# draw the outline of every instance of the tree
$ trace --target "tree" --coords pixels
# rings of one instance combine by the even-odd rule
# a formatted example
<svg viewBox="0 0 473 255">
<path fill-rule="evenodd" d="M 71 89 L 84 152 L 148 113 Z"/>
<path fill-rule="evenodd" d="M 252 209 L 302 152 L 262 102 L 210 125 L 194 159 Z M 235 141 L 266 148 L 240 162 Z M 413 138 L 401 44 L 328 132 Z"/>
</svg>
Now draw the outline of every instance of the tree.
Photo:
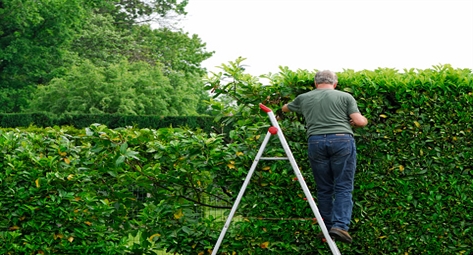
<svg viewBox="0 0 473 255">
<path fill-rule="evenodd" d="M 105 66 L 118 61 L 123 58 L 127 58 L 131 62 L 145 61 L 151 65 L 158 63 L 163 63 L 167 73 L 174 71 L 201 75 L 205 74 L 205 70 L 201 66 L 201 62 L 212 56 L 214 52 L 207 52 L 205 43 L 196 35 L 190 35 L 182 31 L 172 31 L 166 28 L 153 29 L 148 25 L 137 25 L 128 30 L 123 30 L 114 26 L 112 17 L 106 14 L 102 15 L 97 14 L 93 14 L 83 23 L 83 29 L 77 37 L 72 43 L 71 51 L 73 51 L 81 58 L 90 59 L 95 65 Z"/>
<path fill-rule="evenodd" d="M 214 52 L 206 52 L 205 45 L 197 35 L 190 35 L 179 30 L 173 31 L 169 28 L 153 29 L 145 22 L 173 20 L 172 15 L 183 15 L 187 1 L 165 0 L 142 1 L 136 0 L 73 0 L 69 1 L 51 0 L 8 0 L 0 3 L 0 17 L 3 21 L 0 25 L 0 106 L 0 111 L 9 112 L 48 110 L 55 113 L 76 112 L 81 108 L 88 112 L 128 112 L 128 108 L 119 110 L 114 108 L 89 107 L 91 104 L 68 110 L 57 108 L 36 108 L 28 106 L 32 95 L 41 95 L 46 98 L 51 95 L 49 102 L 43 101 L 48 105 L 63 105 L 65 99 L 55 98 L 53 88 L 62 91 L 71 84 L 80 84 L 87 78 L 79 75 L 73 76 L 71 70 L 84 69 L 85 60 L 91 61 L 87 65 L 100 74 L 109 67 L 117 72 L 124 71 L 121 75 L 143 75 L 138 72 L 132 72 L 125 67 L 121 69 L 115 69 L 123 64 L 122 60 L 127 59 L 127 65 L 145 66 L 142 62 L 146 62 L 150 68 L 160 70 L 160 76 L 166 76 L 167 82 L 157 81 L 161 85 L 170 83 L 173 89 L 160 91 L 168 94 L 157 97 L 175 100 L 182 98 L 183 102 L 177 101 L 167 110 L 160 109 L 160 113 L 189 115 L 196 112 L 196 108 L 203 109 L 202 105 L 196 107 L 199 98 L 206 97 L 202 87 L 201 77 L 206 71 L 200 65 L 202 61 L 210 57 Z M 139 106 L 130 108 L 129 114 L 140 114 L 154 108 L 150 106 L 142 107 L 148 110 L 139 110 Z M 117 106 L 132 105 L 138 101 L 127 103 L 113 101 Z M 96 85 L 102 76 L 91 73 L 98 81 L 89 80 Z M 131 87 L 140 77 L 128 78 Z M 139 90 L 121 87 L 132 94 Z M 37 106 L 41 104 L 39 99 L 35 99 L 30 102 Z M 177 98 L 172 94 L 177 91 L 183 92 Z M 78 102 L 87 98 L 76 98 L 72 102 Z M 39 93 L 34 92 L 37 86 L 41 86 Z M 86 95 L 78 93 L 77 97 Z M 73 77 L 80 79 L 74 82 Z M 109 85 L 114 82 L 106 81 Z"/>
<path fill-rule="evenodd" d="M 116 27 L 114 24 L 113 17 L 108 14 L 101 14 L 93 13 L 83 22 L 83 29 L 79 31 L 75 39 L 71 44 L 70 51 L 77 55 L 81 59 L 89 59 L 94 65 L 101 66 L 105 66 L 119 62 L 128 55 L 133 56 L 135 53 L 140 51 L 136 45 L 136 39 L 133 38 L 133 35 L 128 32 L 124 32 Z"/>
<path fill-rule="evenodd" d="M 124 60 L 117 64 L 110 65 L 106 68 L 93 65 L 90 61 L 86 60 L 81 65 L 74 67 L 63 77 L 53 79 L 48 86 L 40 86 L 31 102 L 31 109 L 45 109 L 49 112 L 56 114 L 76 114 L 80 113 L 99 114 L 112 114 L 117 113 L 125 115 L 197 115 L 196 111 L 199 95 L 194 95 L 182 92 L 186 89 L 175 89 L 171 84 L 170 79 L 164 76 L 160 65 L 152 66 L 143 62 L 130 63 Z"/>
<path fill-rule="evenodd" d="M 117 27 L 128 28 L 138 24 L 145 24 L 156 23 L 163 27 L 172 27 L 175 25 L 172 21 L 180 15 L 186 15 L 185 8 L 188 4 L 188 0 L 176 1 L 178 0 L 119 0 L 121 1 L 113 0 L 107 0 L 103 1 L 97 1 L 96 5 L 99 6 L 98 13 L 103 14 L 110 14 L 114 19 L 115 24 Z"/>
<path fill-rule="evenodd" d="M 37 84 L 46 83 L 60 71 L 59 67 L 64 66 L 64 58 L 68 43 L 72 40 L 75 33 L 80 28 L 81 22 L 85 16 L 86 11 L 82 6 L 82 0 L 56 1 L 12 0 L 6 0 L 0 4 L 0 46 L 0 88 L 5 96 L 0 98 L 8 101 L 2 101 L 2 105 L 10 105 L 2 110 L 9 112 L 15 112 L 21 109 L 22 103 L 26 101 L 29 88 Z M 15 100 L 9 96 L 16 94 L 21 90 L 23 95 Z"/>
<path fill-rule="evenodd" d="M 172 31 L 166 28 L 152 30 L 150 26 L 144 25 L 142 26 L 136 26 L 133 31 L 133 38 L 135 38 L 137 47 L 131 54 L 128 54 L 130 61 L 145 61 L 151 64 L 158 62 L 163 63 L 168 72 L 171 70 L 202 75 L 205 75 L 205 69 L 201 68 L 200 63 L 212 56 L 214 52 L 207 52 L 205 46 L 207 45 L 196 35 L 190 35 L 181 31 Z"/>
</svg>

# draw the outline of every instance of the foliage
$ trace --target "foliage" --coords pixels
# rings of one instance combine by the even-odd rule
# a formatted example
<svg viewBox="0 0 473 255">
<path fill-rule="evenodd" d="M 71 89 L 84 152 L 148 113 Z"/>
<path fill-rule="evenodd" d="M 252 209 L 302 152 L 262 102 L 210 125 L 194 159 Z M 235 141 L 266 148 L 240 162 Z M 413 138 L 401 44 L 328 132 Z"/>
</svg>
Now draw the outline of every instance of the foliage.
<svg viewBox="0 0 473 255">
<path fill-rule="evenodd" d="M 149 115 L 144 116 L 130 115 L 106 114 L 77 114 L 79 115 L 67 114 L 59 117 L 41 113 L 11 113 L 9 114 L 0 114 L 0 127 L 5 130 L 14 129 L 18 128 L 22 129 L 33 126 L 40 128 L 45 128 L 53 126 L 71 126 L 77 128 L 85 128 L 96 123 L 101 123 L 110 128 L 114 128 L 130 126 L 142 128 L 151 128 L 155 129 L 171 127 L 184 127 L 195 130 L 200 130 L 209 133 L 221 130 L 220 123 L 213 122 L 213 117 L 209 116 L 193 116 L 191 117 L 177 116 L 178 117 Z M 230 127 L 224 127 L 228 129 Z"/>
<path fill-rule="evenodd" d="M 470 162 L 473 156 L 471 147 L 472 133 L 470 114 L 473 109 L 473 75 L 470 69 L 453 69 L 449 64 L 424 70 L 406 70 L 402 73 L 392 69 L 365 70 L 358 72 L 347 70 L 338 73 L 339 79 L 338 89 L 352 93 L 358 101 L 360 109 L 370 122 L 369 127 L 355 130 L 358 149 L 358 171 L 356 176 L 354 197 L 355 205 L 351 231 L 356 243 L 350 246 L 338 244 L 344 254 L 411 254 L 426 253 L 439 254 L 466 253 L 472 244 L 468 234 L 473 230 L 471 210 L 472 175 Z M 298 95 L 312 89 L 314 73 L 303 70 L 292 71 L 283 66 L 277 75 L 271 74 L 260 76 L 270 80 L 270 85 L 264 85 L 245 74 L 241 58 L 222 66 L 223 73 L 215 74 L 207 79 L 207 89 L 215 92 L 214 96 L 226 95 L 234 99 L 233 104 L 225 106 L 233 109 L 235 129 L 232 142 L 243 147 L 241 151 L 257 151 L 256 145 L 251 148 L 249 138 L 261 142 L 257 134 L 264 134 L 268 117 L 261 114 L 258 104 L 262 103 L 271 108 L 279 115 L 281 126 L 303 174 L 310 177 L 308 183 L 311 190 L 315 189 L 307 159 L 304 122 L 303 117 L 294 113 L 282 114 L 279 109 Z M 246 199 L 240 207 L 243 214 L 263 218 L 306 216 L 310 213 L 305 209 L 296 209 L 301 205 L 297 188 L 287 183 L 289 172 L 277 164 L 263 166 L 262 171 L 251 184 L 256 185 L 255 190 L 250 189 L 245 193 Z M 289 222 L 281 222 L 274 227 L 276 232 L 262 238 L 271 225 L 252 220 L 235 224 L 237 239 L 231 233 L 223 247 L 223 251 L 238 250 L 248 254 L 259 249 L 258 244 L 269 242 L 267 249 L 277 252 L 300 254 L 305 251 L 324 253 L 317 245 L 312 247 L 317 230 L 306 232 L 311 229 L 306 226 L 293 232 Z M 235 173 L 220 172 L 215 181 L 220 183 L 225 179 L 238 179 Z M 314 233 L 309 237 L 294 243 L 296 233 Z M 249 163 L 240 159 L 241 171 L 248 169 Z M 296 208 L 293 213 L 284 206 L 271 206 L 281 204 Z M 277 232 L 283 225 L 286 233 Z M 240 187 L 228 186 L 235 192 Z M 279 192 L 283 197 L 275 196 Z M 285 196 L 293 198 L 285 200 Z M 251 214 L 245 210 L 251 209 Z"/>
<path fill-rule="evenodd" d="M 81 132 L 71 135 L 58 128 L 48 128 L 38 132 L 27 132 L 16 130 L 6 132 L 0 131 L 1 159 L 0 164 L 3 170 L 0 174 L 1 193 L 0 200 L 2 215 L 7 216 L 0 219 L 0 250 L 2 254 L 34 253 L 45 254 L 126 254 L 153 254 L 163 247 L 181 252 L 202 249 L 202 245 L 196 247 L 195 242 L 208 242 L 208 227 L 198 223 L 203 220 L 196 215 L 201 211 L 196 205 L 205 204 L 203 196 L 207 192 L 203 189 L 209 182 L 209 172 L 201 169 L 217 167 L 221 160 L 210 161 L 215 150 L 222 154 L 227 154 L 218 149 L 222 142 L 221 137 L 178 129 L 120 129 L 112 130 L 102 125 L 93 125 Z M 178 239 L 183 244 L 173 247 Z"/>
<path fill-rule="evenodd" d="M 204 70 L 200 67 L 200 63 L 213 55 L 213 52 L 206 52 L 205 49 L 206 44 L 196 35 L 190 35 L 181 31 L 175 31 L 165 28 L 153 29 L 149 26 L 135 26 L 131 36 L 135 39 L 137 47 L 139 45 L 139 50 L 135 49 L 129 57 L 130 61 L 144 61 L 153 64 L 158 61 L 164 65 L 166 72 L 174 71 L 186 74 L 194 74 L 205 75 Z"/>
<path fill-rule="evenodd" d="M 214 52 L 206 52 L 205 45 L 197 35 L 190 35 L 170 26 L 161 26 L 157 29 L 151 29 L 150 22 L 172 20 L 172 15 L 185 15 L 186 1 L 165 0 L 147 1 L 132 0 L 128 1 L 85 1 L 81 0 L 65 1 L 53 0 L 49 1 L 9 0 L 0 4 L 0 16 L 4 22 L 0 25 L 0 102 L 2 112 L 39 111 L 46 111 L 56 114 L 73 111 L 82 113 L 97 112 L 127 112 L 135 114 L 142 114 L 154 107 L 166 105 L 171 101 L 174 106 L 169 109 L 162 108 L 156 113 L 185 116 L 207 113 L 201 101 L 209 98 L 202 89 L 201 77 L 205 72 L 200 63 L 211 56 Z M 140 80 L 142 72 L 130 72 L 127 67 L 117 68 L 124 60 L 142 67 L 144 62 L 153 67 L 155 73 L 159 69 L 167 82 L 159 79 L 162 89 L 157 103 L 131 101 L 125 102 L 110 101 L 100 102 L 106 105 L 80 105 L 89 99 L 76 93 L 74 100 L 65 100 L 55 97 L 49 97 L 55 107 L 51 108 L 36 108 L 40 104 L 36 98 L 37 93 L 44 95 L 44 87 L 48 87 L 48 93 L 54 94 L 54 90 L 61 94 L 69 87 L 83 86 L 84 78 L 79 75 L 77 82 L 71 74 L 71 70 L 83 69 L 85 65 L 92 74 L 89 80 L 92 85 L 103 81 L 96 74 L 103 71 L 90 71 L 96 68 L 110 68 L 134 81 Z M 131 84 L 123 90 L 128 97 L 139 98 L 144 88 L 136 90 L 136 84 Z M 95 99 L 101 100 L 106 97 L 115 98 L 118 93 L 108 95 L 104 92 Z M 61 109 L 56 106 L 65 104 L 74 109 Z M 157 92 L 155 86 L 151 86 L 150 96 Z M 90 61 L 93 65 L 83 64 Z M 122 86 L 129 85 L 123 81 Z M 168 90 L 170 84 L 173 88 Z"/>
<path fill-rule="evenodd" d="M 21 94 L 18 101 L 13 97 L 1 97 L 2 104 L 7 112 L 18 112 L 28 98 L 28 94 L 24 94 L 25 90 L 31 86 L 48 81 L 62 71 L 63 62 L 67 47 L 76 31 L 79 29 L 86 12 L 82 5 L 82 0 L 61 1 L 7 0 L 0 3 L 0 17 L 2 21 L 0 25 L 0 89 L 7 90 L 9 95 Z"/>
<path fill-rule="evenodd" d="M 183 98 L 183 93 L 173 93 L 173 91 L 182 91 L 189 87 L 184 83 L 171 85 L 169 79 L 163 75 L 160 66 L 151 66 L 143 62 L 131 63 L 124 61 L 106 68 L 94 66 L 88 60 L 79 66 L 73 67 L 64 77 L 53 79 L 49 85 L 39 87 L 31 103 L 31 109 L 47 109 L 48 112 L 56 114 L 77 114 L 81 113 L 98 114 L 145 115 L 177 116 L 182 115 L 196 115 L 197 95 L 188 95 Z"/>
<path fill-rule="evenodd" d="M 303 70 L 292 71 L 283 66 L 278 74 L 264 76 L 271 84 L 265 85 L 245 73 L 240 59 L 222 67 L 223 72 L 207 79 L 207 89 L 233 99 L 228 106 L 225 99 L 218 103 L 233 114 L 228 120 L 234 125 L 228 134 L 209 134 L 182 128 L 140 129 L 131 127 L 112 129 L 100 124 L 88 126 L 82 133 L 70 134 L 58 128 L 32 132 L 15 130 L 0 133 L 0 188 L 0 213 L 7 216 L 0 219 L 0 253 L 41 253 L 152 254 L 162 249 L 179 254 L 206 254 L 213 249 L 224 223 L 205 213 L 205 208 L 216 207 L 229 211 L 229 206 L 209 204 L 209 197 L 232 204 L 236 197 L 270 126 L 267 115 L 257 105 L 263 103 L 280 115 L 280 125 L 310 190 L 316 191 L 307 158 L 304 122 L 297 114 L 280 114 L 279 108 L 300 93 L 312 89 L 314 72 Z M 473 76 L 471 70 L 453 68 L 447 65 L 425 70 L 406 70 L 402 73 L 389 69 L 339 72 L 339 89 L 353 94 L 358 101 L 360 109 L 370 122 L 366 128 L 355 130 L 358 153 L 358 169 L 356 173 L 354 199 L 355 205 L 350 232 L 354 238 L 354 244 L 336 243 L 343 254 L 467 254 L 473 244 L 470 236 L 473 230 L 472 141 L 470 114 L 473 109 Z M 219 250 L 219 254 L 329 254 L 328 245 L 315 239 L 319 227 L 288 162 L 284 161 L 260 161 Z M 284 156 L 284 152 L 276 137 L 271 137 L 263 156 Z"/>
<path fill-rule="evenodd" d="M 5 88 L 0 88 L 0 102 L 4 102 L 0 106 L 0 112 L 17 112 L 25 107 L 21 107 L 27 105 L 30 98 L 30 94 L 34 91 L 34 87 L 30 86 L 28 87 L 19 89 Z"/>
<path fill-rule="evenodd" d="M 158 62 L 164 65 L 166 72 L 178 72 L 189 75 L 193 74 L 204 75 L 204 69 L 200 67 L 200 63 L 211 56 L 214 52 L 206 52 L 205 45 L 197 35 L 190 35 L 180 30 L 175 31 L 167 28 L 152 29 L 149 25 L 134 26 L 125 30 L 115 26 L 113 22 L 113 17 L 107 14 L 91 14 L 83 24 L 83 28 L 72 43 L 71 51 L 77 53 L 79 57 L 87 59 L 99 66 L 106 66 L 118 62 L 123 58 L 127 59 L 131 62 L 146 62 L 151 65 L 155 65 Z"/>
<path fill-rule="evenodd" d="M 175 0 L 152 0 L 148 1 L 144 0 L 123 0 L 119 1 L 115 0 L 106 0 L 104 1 L 96 1 L 96 5 L 99 9 L 99 14 L 109 14 L 114 17 L 114 22 L 118 27 L 128 28 L 138 24 L 156 22 L 162 26 L 172 26 L 174 25 L 173 21 L 177 16 L 186 14 L 185 9 L 188 3 L 188 0 L 177 1 Z"/>
<path fill-rule="evenodd" d="M 124 59 L 126 55 L 134 55 L 135 41 L 131 34 L 125 34 L 113 24 L 113 17 L 108 14 L 101 14 L 91 13 L 83 22 L 83 29 L 78 32 L 76 39 L 72 41 L 70 51 L 77 55 L 77 59 L 87 59 L 97 66 L 106 66 L 117 63 Z M 74 55 L 70 57 L 73 58 Z"/>
</svg>

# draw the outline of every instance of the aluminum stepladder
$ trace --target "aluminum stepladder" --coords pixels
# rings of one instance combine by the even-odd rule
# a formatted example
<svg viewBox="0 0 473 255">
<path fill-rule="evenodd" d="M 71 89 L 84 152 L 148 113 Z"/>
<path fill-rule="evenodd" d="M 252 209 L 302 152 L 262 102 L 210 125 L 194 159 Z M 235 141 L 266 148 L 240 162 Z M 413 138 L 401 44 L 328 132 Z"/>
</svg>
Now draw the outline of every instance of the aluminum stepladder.
<svg viewBox="0 0 473 255">
<path fill-rule="evenodd" d="M 333 255 L 341 255 L 340 251 L 330 236 L 312 196 L 295 160 L 276 118 L 271 109 L 260 103 L 259 107 L 268 114 L 272 125 L 269 129 L 257 154 L 248 173 L 236 199 L 215 246 L 212 251 L 212 255 L 216 255 L 226 233 L 230 225 L 232 219 L 242 198 L 257 165 L 260 160 L 289 160 L 296 176 L 300 184 L 319 225 Z M 278 137 L 282 145 L 287 157 L 262 157 L 265 148 L 271 136 L 277 134 Z"/>
</svg>

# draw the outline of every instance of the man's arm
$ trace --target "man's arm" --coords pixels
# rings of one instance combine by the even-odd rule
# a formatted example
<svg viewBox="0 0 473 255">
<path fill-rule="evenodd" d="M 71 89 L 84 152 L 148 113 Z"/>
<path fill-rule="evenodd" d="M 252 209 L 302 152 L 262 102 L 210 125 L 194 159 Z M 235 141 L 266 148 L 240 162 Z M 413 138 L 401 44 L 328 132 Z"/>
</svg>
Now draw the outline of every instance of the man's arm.
<svg viewBox="0 0 473 255">
<path fill-rule="evenodd" d="M 368 121 L 366 117 L 365 117 L 360 113 L 351 113 L 353 114 L 350 114 L 351 121 L 350 119 L 350 124 L 356 127 L 363 127 L 367 125 L 368 123 Z"/>
<path fill-rule="evenodd" d="M 282 111 L 285 112 L 290 112 L 290 110 L 287 105 L 286 103 L 282 108 Z"/>
</svg>

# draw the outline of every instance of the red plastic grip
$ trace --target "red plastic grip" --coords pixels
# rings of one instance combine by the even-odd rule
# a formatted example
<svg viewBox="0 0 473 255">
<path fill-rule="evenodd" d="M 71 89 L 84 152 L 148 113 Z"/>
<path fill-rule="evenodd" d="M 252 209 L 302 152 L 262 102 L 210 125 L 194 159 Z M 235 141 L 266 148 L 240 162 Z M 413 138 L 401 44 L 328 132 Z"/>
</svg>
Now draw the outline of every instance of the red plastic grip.
<svg viewBox="0 0 473 255">
<path fill-rule="evenodd" d="M 272 126 L 271 126 L 268 131 L 273 135 L 277 134 L 278 130 L 276 127 Z"/>
<path fill-rule="evenodd" d="M 262 110 L 268 113 L 269 112 L 271 112 L 271 109 L 261 103 L 259 105 Z"/>
</svg>

